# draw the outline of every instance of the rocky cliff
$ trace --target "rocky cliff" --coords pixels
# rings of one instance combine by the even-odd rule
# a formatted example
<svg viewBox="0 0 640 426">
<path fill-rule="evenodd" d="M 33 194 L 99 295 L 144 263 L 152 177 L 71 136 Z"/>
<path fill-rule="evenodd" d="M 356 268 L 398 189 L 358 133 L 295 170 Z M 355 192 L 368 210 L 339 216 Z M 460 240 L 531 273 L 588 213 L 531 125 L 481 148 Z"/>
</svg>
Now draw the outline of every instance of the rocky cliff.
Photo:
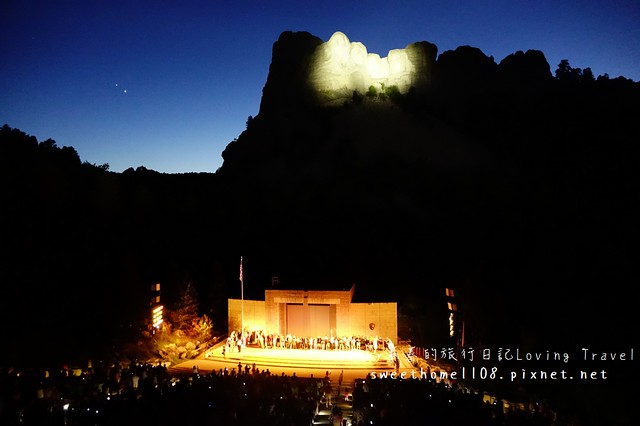
<svg viewBox="0 0 640 426">
<path fill-rule="evenodd" d="M 494 326 L 519 339 L 542 333 L 560 341 L 567 336 L 556 328 L 559 323 L 571 324 L 588 336 L 591 310 L 615 311 L 614 305 L 600 306 L 582 288 L 587 280 L 600 287 L 626 279 L 631 267 L 623 261 L 629 242 L 622 234 L 630 219 L 625 207 L 631 195 L 632 159 L 637 157 L 638 128 L 633 118 L 638 112 L 638 84 L 625 79 L 594 78 L 553 75 L 542 51 L 515 52 L 498 63 L 478 49 L 467 45 L 437 55 L 437 46 L 421 41 L 383 56 L 368 54 L 366 47 L 337 32 L 327 43 L 308 33 L 284 32 L 274 45 L 271 68 L 265 85 L 259 114 L 248 121 L 247 129 L 225 149 L 219 176 L 227 187 L 239 226 L 238 237 L 272 275 L 288 274 L 295 283 L 356 281 L 359 296 L 406 301 L 422 298 L 435 303 L 427 310 L 437 313 L 445 285 L 456 286 L 466 297 L 468 314 L 476 318 L 475 327 L 487 337 Z M 581 301 L 571 305 L 571 315 L 566 309 L 568 299 Z"/>
</svg>

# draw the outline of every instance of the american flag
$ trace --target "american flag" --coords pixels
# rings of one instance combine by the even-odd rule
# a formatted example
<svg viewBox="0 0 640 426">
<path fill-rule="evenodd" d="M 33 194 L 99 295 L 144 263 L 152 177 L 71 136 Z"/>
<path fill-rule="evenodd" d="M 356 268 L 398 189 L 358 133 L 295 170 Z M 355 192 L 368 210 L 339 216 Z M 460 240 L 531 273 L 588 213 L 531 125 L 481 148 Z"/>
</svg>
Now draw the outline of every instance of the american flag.
<svg viewBox="0 0 640 426">
<path fill-rule="evenodd" d="M 241 255 L 240 263 L 240 267 L 239 278 L 242 283 L 243 280 L 243 268 L 242 261 L 242 257 Z"/>
</svg>

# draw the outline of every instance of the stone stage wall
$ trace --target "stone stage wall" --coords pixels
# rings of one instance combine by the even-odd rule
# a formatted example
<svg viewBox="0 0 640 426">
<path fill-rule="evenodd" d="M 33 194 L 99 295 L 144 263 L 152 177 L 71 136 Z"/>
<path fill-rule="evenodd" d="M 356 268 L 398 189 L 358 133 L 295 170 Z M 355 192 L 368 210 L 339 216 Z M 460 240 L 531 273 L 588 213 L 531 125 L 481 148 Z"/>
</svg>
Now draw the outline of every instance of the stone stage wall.
<svg viewBox="0 0 640 426">
<path fill-rule="evenodd" d="M 305 320 L 316 324 L 308 329 L 316 330 L 319 323 L 326 326 L 325 334 L 337 336 L 359 336 L 389 338 L 397 345 L 397 303 L 393 302 L 383 303 L 351 303 L 354 287 L 347 291 L 265 290 L 265 301 L 228 299 L 228 331 L 239 330 L 242 326 L 244 316 L 244 329 L 249 330 L 263 330 L 268 333 L 283 334 L 288 334 L 291 329 L 301 329 L 287 322 L 293 317 L 293 308 L 288 318 L 287 305 L 296 305 L 296 319 L 305 314 L 303 309 L 314 305 L 329 306 L 321 312 L 328 312 L 326 318 L 309 318 Z M 314 316 L 309 308 L 309 315 Z"/>
</svg>

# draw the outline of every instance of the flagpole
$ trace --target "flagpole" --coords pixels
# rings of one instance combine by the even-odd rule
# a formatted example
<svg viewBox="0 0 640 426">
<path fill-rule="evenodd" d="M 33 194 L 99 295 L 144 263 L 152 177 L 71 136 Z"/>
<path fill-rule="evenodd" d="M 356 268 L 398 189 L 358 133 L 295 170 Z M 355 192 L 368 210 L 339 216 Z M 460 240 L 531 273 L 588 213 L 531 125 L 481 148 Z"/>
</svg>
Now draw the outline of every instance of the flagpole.
<svg viewBox="0 0 640 426">
<path fill-rule="evenodd" d="M 243 285 L 243 258 L 241 255 L 240 264 L 240 272 L 241 294 L 241 338 L 245 337 L 244 336 L 244 306 Z"/>
</svg>

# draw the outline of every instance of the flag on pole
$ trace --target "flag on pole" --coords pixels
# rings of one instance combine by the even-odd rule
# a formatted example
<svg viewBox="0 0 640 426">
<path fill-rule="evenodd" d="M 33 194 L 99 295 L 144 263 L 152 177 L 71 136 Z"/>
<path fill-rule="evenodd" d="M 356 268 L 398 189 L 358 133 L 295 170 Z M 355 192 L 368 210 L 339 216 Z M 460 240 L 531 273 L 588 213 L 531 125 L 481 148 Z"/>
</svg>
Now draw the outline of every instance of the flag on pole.
<svg viewBox="0 0 640 426">
<path fill-rule="evenodd" d="M 240 334 L 242 342 L 244 343 L 244 294 L 243 286 L 244 288 L 243 279 L 243 266 L 242 262 L 243 258 L 241 255 L 240 263 L 240 267 L 239 276 L 241 287 L 241 334 Z"/>
</svg>

